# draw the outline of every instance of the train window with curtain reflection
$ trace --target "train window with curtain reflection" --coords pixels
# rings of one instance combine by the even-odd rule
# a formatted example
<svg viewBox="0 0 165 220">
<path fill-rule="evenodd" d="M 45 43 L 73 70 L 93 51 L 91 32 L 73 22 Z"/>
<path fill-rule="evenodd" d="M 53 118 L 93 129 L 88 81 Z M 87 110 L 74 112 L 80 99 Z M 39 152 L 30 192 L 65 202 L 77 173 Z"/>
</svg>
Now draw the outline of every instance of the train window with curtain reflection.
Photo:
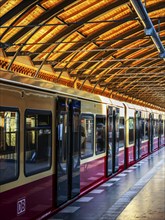
<svg viewBox="0 0 165 220">
<path fill-rule="evenodd" d="M 96 154 L 99 154 L 105 152 L 106 141 L 105 137 L 106 139 L 106 120 L 105 116 L 101 115 L 96 115 Z"/>
<path fill-rule="evenodd" d="M 2 107 L 1 109 L 0 107 L 0 184 L 1 184 L 13 181 L 17 179 L 18 178 L 19 170 L 18 172 L 19 166 L 19 153 L 18 155 L 19 149 L 19 113 L 17 109 L 9 108 Z"/>
<path fill-rule="evenodd" d="M 25 115 L 25 173 L 27 176 L 44 171 L 50 169 L 51 163 L 51 155 L 52 145 L 51 141 L 52 133 L 52 115 L 50 111 L 28 110 L 26 110 Z"/>
<path fill-rule="evenodd" d="M 130 117 L 129 120 L 129 142 L 130 146 L 132 144 L 134 144 L 134 118 Z"/>
<path fill-rule="evenodd" d="M 94 116 L 89 114 L 82 114 L 81 117 L 80 133 L 81 135 L 80 141 L 81 151 L 81 159 L 82 159 L 93 156 L 94 150 Z"/>
</svg>

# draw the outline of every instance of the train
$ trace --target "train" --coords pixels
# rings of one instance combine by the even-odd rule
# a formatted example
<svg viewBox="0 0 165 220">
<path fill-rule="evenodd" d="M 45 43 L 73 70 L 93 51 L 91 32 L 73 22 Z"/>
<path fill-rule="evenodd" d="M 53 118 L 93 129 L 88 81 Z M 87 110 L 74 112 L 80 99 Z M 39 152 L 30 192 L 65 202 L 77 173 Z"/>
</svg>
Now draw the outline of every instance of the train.
<svg viewBox="0 0 165 220">
<path fill-rule="evenodd" d="M 150 154 L 165 146 L 165 112 L 150 108 L 116 100 L 96 94 L 89 93 L 50 82 L 18 74 L 5 71 L 0 71 L 1 78 L 0 79 L 0 213 L 1 219 L 9 220 L 14 219 L 45 219 L 96 187 L 139 161 Z"/>
</svg>

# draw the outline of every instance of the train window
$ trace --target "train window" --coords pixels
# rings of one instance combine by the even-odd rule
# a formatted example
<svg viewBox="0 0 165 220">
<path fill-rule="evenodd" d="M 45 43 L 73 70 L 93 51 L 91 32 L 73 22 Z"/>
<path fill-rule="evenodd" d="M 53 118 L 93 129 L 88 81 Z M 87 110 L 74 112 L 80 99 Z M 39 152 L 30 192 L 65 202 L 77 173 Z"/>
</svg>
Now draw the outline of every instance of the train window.
<svg viewBox="0 0 165 220">
<path fill-rule="evenodd" d="M 140 132 L 140 136 L 143 141 L 145 137 L 144 133 L 145 125 L 145 119 L 143 118 L 141 118 L 141 123 Z"/>
<path fill-rule="evenodd" d="M 124 148 L 124 117 L 120 117 L 119 126 L 119 146 L 120 148 Z"/>
<path fill-rule="evenodd" d="M 157 119 L 154 119 L 153 124 L 153 137 L 158 137 L 158 135 L 159 123 Z"/>
<path fill-rule="evenodd" d="M 141 131 L 141 137 L 142 141 L 147 140 L 148 140 L 148 120 L 143 118 L 141 120 L 141 128 L 140 133 Z"/>
<path fill-rule="evenodd" d="M 160 134 L 162 137 L 163 133 L 163 120 L 160 120 Z"/>
<path fill-rule="evenodd" d="M 59 153 L 58 157 L 59 163 L 61 167 L 62 170 L 64 170 L 64 172 L 67 172 L 67 162 L 68 146 L 67 148 L 68 144 L 68 140 L 67 142 L 68 134 L 68 114 L 65 112 L 60 112 L 62 113 L 58 115 L 58 133 L 57 131 L 58 137 L 58 155 Z"/>
<path fill-rule="evenodd" d="M 19 160 L 19 156 L 18 152 L 19 148 L 19 113 L 17 109 L 13 109 L 2 107 L 4 108 L 0 108 L 0 184 L 2 184 L 16 180 L 18 177 L 19 172 L 18 170 Z"/>
<path fill-rule="evenodd" d="M 44 171 L 49 169 L 51 165 L 51 148 L 52 124 L 52 116 L 50 111 L 30 110 L 26 110 L 25 115 L 25 173 L 27 176 Z"/>
<path fill-rule="evenodd" d="M 134 118 L 131 118 L 130 116 L 129 121 L 129 144 L 134 144 Z"/>
<path fill-rule="evenodd" d="M 94 116 L 89 114 L 82 114 L 81 117 L 81 139 L 80 137 L 81 145 L 81 159 L 87 158 L 88 157 L 93 156 L 94 146 Z"/>
<path fill-rule="evenodd" d="M 106 132 L 106 120 L 105 116 L 97 115 L 96 118 L 96 154 L 99 154 L 105 152 L 105 148 L 106 140 L 105 142 Z"/>
<path fill-rule="evenodd" d="M 144 135 L 144 139 L 147 140 L 149 139 L 149 120 L 147 119 L 146 118 L 145 123 Z"/>
</svg>

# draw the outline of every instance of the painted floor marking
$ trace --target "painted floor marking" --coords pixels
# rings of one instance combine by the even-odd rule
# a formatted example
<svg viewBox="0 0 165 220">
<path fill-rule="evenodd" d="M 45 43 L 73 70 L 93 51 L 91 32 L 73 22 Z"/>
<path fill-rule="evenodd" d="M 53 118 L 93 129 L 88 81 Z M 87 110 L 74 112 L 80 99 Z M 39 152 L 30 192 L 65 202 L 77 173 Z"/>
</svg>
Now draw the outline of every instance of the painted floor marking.
<svg viewBox="0 0 165 220">
<path fill-rule="evenodd" d="M 129 167 L 128 170 L 132 170 L 137 169 L 137 167 Z"/>
<path fill-rule="evenodd" d="M 133 172 L 133 170 L 125 170 L 124 173 L 128 173 Z"/>
<path fill-rule="evenodd" d="M 113 183 L 105 183 L 100 186 L 106 187 L 109 187 L 113 185 Z"/>
<path fill-rule="evenodd" d="M 117 175 L 119 177 L 123 177 L 127 175 L 127 174 L 122 173 Z"/>
<path fill-rule="evenodd" d="M 92 193 L 96 194 L 99 194 L 103 192 L 105 190 L 101 189 L 94 189 L 96 190 L 92 190 L 90 193 L 94 194 Z"/>
<path fill-rule="evenodd" d="M 75 202 L 87 202 L 91 201 L 94 197 L 83 197 L 79 199 Z"/>
<path fill-rule="evenodd" d="M 67 207 L 60 211 L 60 213 L 73 213 L 77 211 L 80 207 L 70 206 Z"/>
<path fill-rule="evenodd" d="M 108 181 L 109 182 L 116 182 L 120 180 L 120 178 L 113 178 Z"/>
</svg>

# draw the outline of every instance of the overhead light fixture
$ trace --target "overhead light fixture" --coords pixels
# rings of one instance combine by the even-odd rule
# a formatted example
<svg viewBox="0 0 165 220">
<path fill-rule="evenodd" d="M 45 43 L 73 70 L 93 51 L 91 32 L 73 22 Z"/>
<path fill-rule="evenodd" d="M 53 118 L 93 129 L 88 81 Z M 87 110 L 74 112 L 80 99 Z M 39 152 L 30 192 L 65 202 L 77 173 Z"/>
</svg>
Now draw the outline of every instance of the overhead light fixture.
<svg viewBox="0 0 165 220">
<path fill-rule="evenodd" d="M 153 28 L 147 28 L 149 29 L 145 28 L 144 31 L 146 36 L 152 36 L 154 31 Z"/>
<path fill-rule="evenodd" d="M 133 7 L 141 21 L 144 27 L 144 31 L 146 35 L 146 36 L 150 36 L 157 49 L 159 52 L 159 57 L 165 59 L 165 50 L 163 45 L 159 37 L 159 36 L 156 31 L 150 18 L 149 17 L 147 12 L 144 6 L 141 1 L 142 0 L 130 0 L 131 3 Z"/>
</svg>

